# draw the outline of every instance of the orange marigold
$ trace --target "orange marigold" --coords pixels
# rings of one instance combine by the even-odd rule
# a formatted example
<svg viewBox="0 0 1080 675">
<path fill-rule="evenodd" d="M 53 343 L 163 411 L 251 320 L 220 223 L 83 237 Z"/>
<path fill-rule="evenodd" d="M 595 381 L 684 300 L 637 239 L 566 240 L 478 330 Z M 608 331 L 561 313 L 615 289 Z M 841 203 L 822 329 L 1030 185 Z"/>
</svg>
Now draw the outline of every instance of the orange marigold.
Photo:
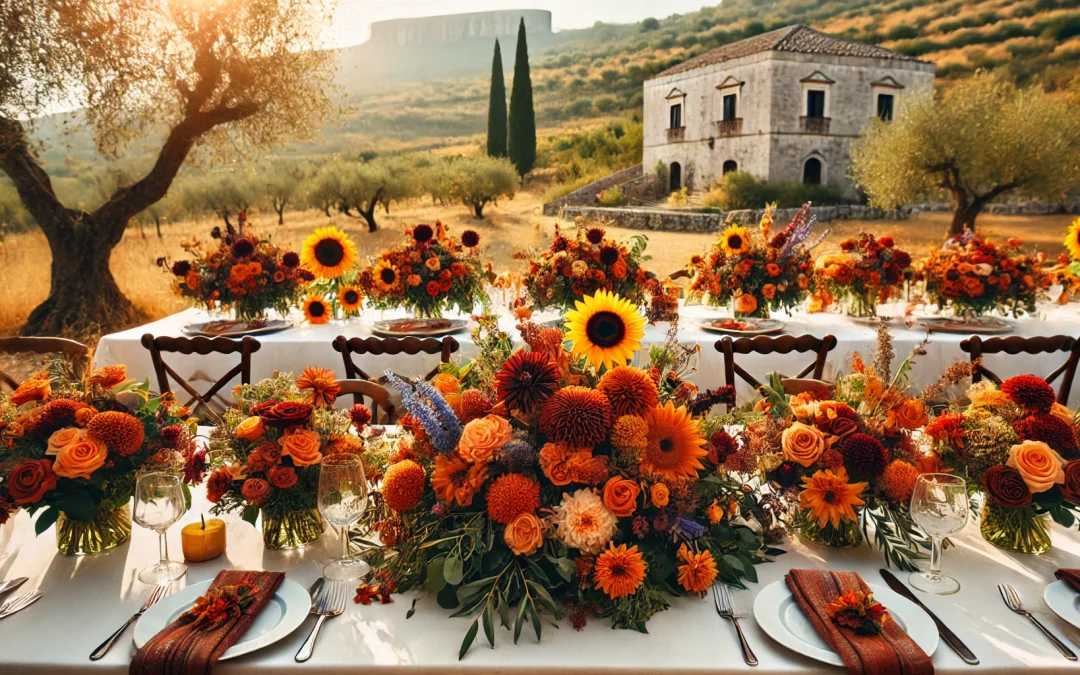
<svg viewBox="0 0 1080 675">
<path fill-rule="evenodd" d="M 612 600 L 634 594 L 644 581 L 647 565 L 636 545 L 628 548 L 626 544 L 616 546 L 609 544 L 609 548 L 599 555 L 593 569 L 593 576 L 596 582 L 595 588 L 604 591 Z"/>
<path fill-rule="evenodd" d="M 382 494 L 386 504 L 398 512 L 407 512 L 416 507 L 422 497 L 424 489 L 426 476 L 422 467 L 414 461 L 406 459 L 391 465 L 384 474 Z"/>
<path fill-rule="evenodd" d="M 504 525 L 510 525 L 519 515 L 536 512 L 540 505 L 540 487 L 538 482 L 524 475 L 516 473 L 509 473 L 495 479 L 491 484 L 487 492 L 488 514 L 493 520 Z"/>
<path fill-rule="evenodd" d="M 128 456 L 138 452 L 144 442 L 145 432 L 142 422 L 129 414 L 117 411 L 106 411 L 94 416 L 87 425 L 87 430 L 90 437 L 103 443 L 111 450 L 121 456 Z"/>
<path fill-rule="evenodd" d="M 915 466 L 902 460 L 894 460 L 886 468 L 879 478 L 879 484 L 889 501 L 895 503 L 906 502 L 910 499 L 920 472 Z"/>
<path fill-rule="evenodd" d="M 466 507 L 472 504 L 473 497 L 483 484 L 487 474 L 487 463 L 482 463 L 471 465 L 455 453 L 447 455 L 440 455 L 435 457 L 435 467 L 431 475 L 431 485 L 439 499 L 447 503 L 456 502 L 459 506 Z"/>
<path fill-rule="evenodd" d="M 677 580 L 687 592 L 701 595 L 705 593 L 712 584 L 718 573 L 716 563 L 708 549 L 697 553 L 692 552 L 684 542 L 678 550 L 677 557 L 684 563 L 677 567 Z"/>
</svg>

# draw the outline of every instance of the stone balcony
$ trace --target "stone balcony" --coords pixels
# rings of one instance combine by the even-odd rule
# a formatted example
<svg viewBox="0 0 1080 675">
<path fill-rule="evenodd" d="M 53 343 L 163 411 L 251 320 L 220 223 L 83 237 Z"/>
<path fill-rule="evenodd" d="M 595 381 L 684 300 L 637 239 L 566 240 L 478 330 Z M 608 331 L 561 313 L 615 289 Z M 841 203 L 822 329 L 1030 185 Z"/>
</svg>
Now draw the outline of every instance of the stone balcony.
<svg viewBox="0 0 1080 675">
<path fill-rule="evenodd" d="M 825 135 L 829 133 L 830 122 L 830 118 L 826 117 L 810 117 L 802 116 L 800 119 L 800 131 L 809 134 L 814 134 Z"/>
<path fill-rule="evenodd" d="M 669 142 L 680 141 L 684 140 L 685 134 L 685 127 L 676 127 L 672 128 L 667 128 L 667 139 Z"/>
<path fill-rule="evenodd" d="M 717 130 L 717 135 L 723 137 L 741 135 L 742 118 L 731 118 L 733 119 L 719 120 L 715 122 Z"/>
</svg>

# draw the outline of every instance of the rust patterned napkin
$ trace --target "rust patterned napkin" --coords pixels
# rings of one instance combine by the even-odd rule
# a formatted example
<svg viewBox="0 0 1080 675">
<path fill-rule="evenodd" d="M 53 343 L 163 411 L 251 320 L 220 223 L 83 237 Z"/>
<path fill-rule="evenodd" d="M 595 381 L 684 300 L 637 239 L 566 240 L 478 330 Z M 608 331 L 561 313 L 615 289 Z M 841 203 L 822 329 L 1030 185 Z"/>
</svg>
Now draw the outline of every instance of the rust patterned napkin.
<svg viewBox="0 0 1080 675">
<path fill-rule="evenodd" d="M 833 619 L 828 609 L 829 604 L 849 591 L 868 593 L 869 589 L 857 573 L 810 570 L 790 570 L 785 580 L 797 603 L 818 633 L 842 659 L 850 675 L 933 675 L 934 669 L 930 659 L 894 620 L 887 620 L 878 635 L 862 635 L 849 628 L 841 628 Z"/>
<path fill-rule="evenodd" d="M 186 614 L 167 626 L 136 652 L 129 670 L 130 675 L 209 675 L 219 657 L 240 639 L 275 593 L 285 577 L 284 573 L 250 571 L 222 570 L 206 592 L 208 596 L 223 592 L 234 595 L 239 588 L 241 601 L 230 608 L 228 603 L 220 601 L 207 605 L 201 619 L 193 620 Z"/>
<path fill-rule="evenodd" d="M 1055 572 L 1055 578 L 1066 581 L 1075 591 L 1080 592 L 1080 569 L 1060 569 Z"/>
</svg>

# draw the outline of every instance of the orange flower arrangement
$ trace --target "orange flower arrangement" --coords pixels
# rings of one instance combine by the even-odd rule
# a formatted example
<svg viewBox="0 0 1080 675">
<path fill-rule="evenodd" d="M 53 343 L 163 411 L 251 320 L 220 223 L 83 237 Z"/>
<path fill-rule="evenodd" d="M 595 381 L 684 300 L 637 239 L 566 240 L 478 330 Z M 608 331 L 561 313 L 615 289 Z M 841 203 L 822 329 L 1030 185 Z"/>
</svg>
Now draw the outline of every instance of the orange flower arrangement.
<svg viewBox="0 0 1080 675">
<path fill-rule="evenodd" d="M 858 237 L 847 239 L 840 244 L 841 252 L 819 258 L 815 267 L 820 288 L 827 290 L 829 296 L 847 302 L 846 312 L 858 316 L 875 316 L 877 305 L 899 297 L 906 273 L 912 265 L 912 258 L 908 253 L 895 247 L 892 237 L 886 236 L 878 238 L 862 232 Z"/>
</svg>

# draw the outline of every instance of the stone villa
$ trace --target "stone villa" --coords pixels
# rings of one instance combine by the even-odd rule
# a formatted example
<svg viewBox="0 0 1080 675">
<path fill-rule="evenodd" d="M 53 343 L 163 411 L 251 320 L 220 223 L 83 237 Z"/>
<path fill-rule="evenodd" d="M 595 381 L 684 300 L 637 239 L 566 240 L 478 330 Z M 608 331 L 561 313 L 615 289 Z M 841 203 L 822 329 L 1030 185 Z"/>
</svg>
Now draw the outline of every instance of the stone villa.
<svg viewBox="0 0 1080 675">
<path fill-rule="evenodd" d="M 660 161 L 667 169 L 670 189 L 706 189 L 728 171 L 741 170 L 770 181 L 817 183 L 835 186 L 851 196 L 856 190 L 847 175 L 851 142 L 876 117 L 888 121 L 901 109 L 905 95 L 933 88 L 935 65 L 890 50 L 795 25 L 726 45 L 683 62 L 644 82 L 644 130 L 643 169 L 652 172 Z"/>
</svg>

